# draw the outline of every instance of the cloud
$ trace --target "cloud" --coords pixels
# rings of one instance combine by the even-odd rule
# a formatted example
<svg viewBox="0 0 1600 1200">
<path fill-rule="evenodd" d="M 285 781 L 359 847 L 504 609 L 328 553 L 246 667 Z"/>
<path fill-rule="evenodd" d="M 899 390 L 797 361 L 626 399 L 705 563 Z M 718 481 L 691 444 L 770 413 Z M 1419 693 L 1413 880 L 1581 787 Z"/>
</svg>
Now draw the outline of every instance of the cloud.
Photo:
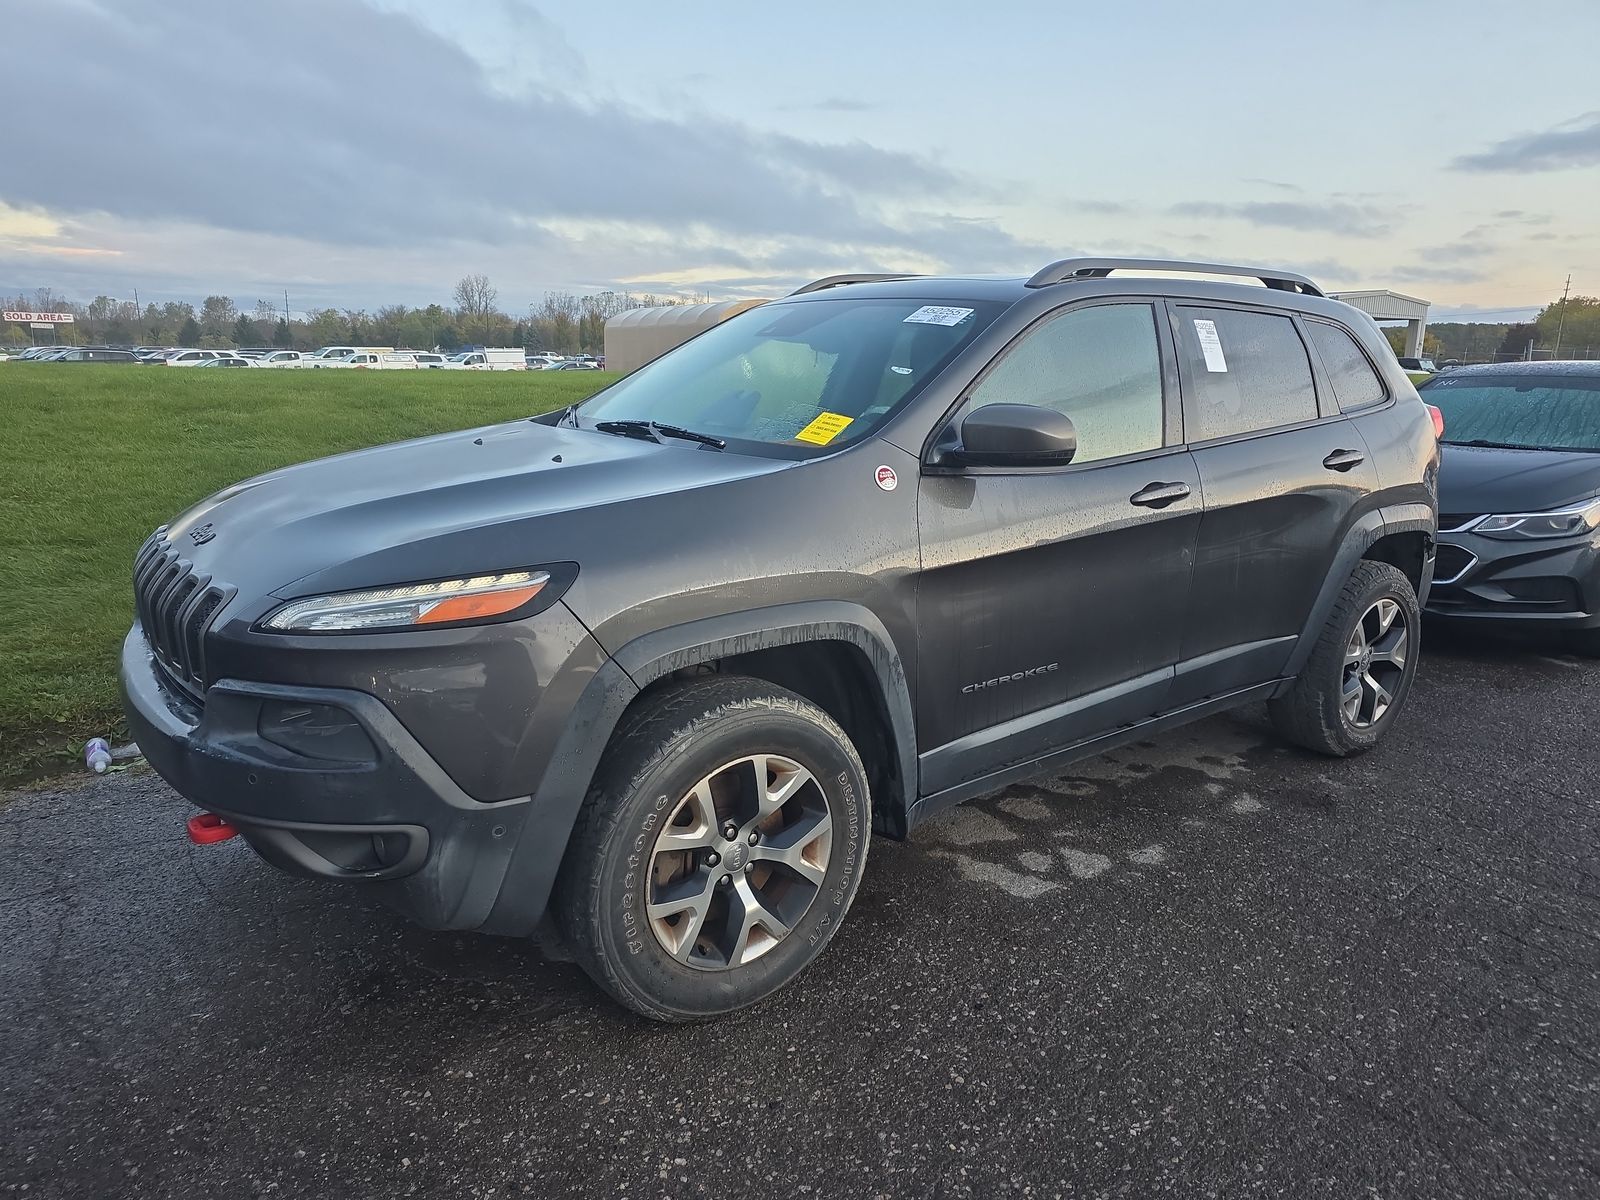
<svg viewBox="0 0 1600 1200">
<path fill-rule="evenodd" d="M 1521 224 L 1540 226 L 1547 225 L 1551 222 L 1552 218 L 1549 214 L 1530 212 L 1518 209 L 1497 210 L 1492 215 L 1496 220 L 1513 222 Z"/>
<path fill-rule="evenodd" d="M 1291 201 L 1273 201 L 1226 203 L 1194 201 L 1173 205 L 1168 212 L 1177 216 L 1242 220 L 1254 225 L 1326 234 L 1337 234 L 1359 237 L 1380 237 L 1391 231 L 1385 213 L 1371 206 L 1346 203 L 1325 204 Z"/>
<path fill-rule="evenodd" d="M 178 229 L 231 231 L 259 250 L 276 239 L 316 275 L 308 248 L 320 244 L 334 260 L 362 248 L 408 261 L 449 260 L 445 280 L 466 269 L 496 270 L 497 261 L 555 263 L 573 259 L 565 222 L 608 222 L 637 234 L 633 246 L 659 256 L 631 266 L 660 272 L 676 267 L 675 243 L 693 244 L 703 264 L 758 270 L 807 262 L 905 261 L 966 268 L 1022 265 L 1035 251 L 993 222 L 924 211 L 969 201 L 980 189 L 935 160 L 855 141 L 824 142 L 760 131 L 726 117 L 667 118 L 541 83 L 534 59 L 482 60 L 416 17 L 421 6 L 402 0 L 299 0 L 232 6 L 220 21 L 211 0 L 77 0 L 48 9 L 31 8 L 0 46 L 0 73 L 12 95 L 50 96 L 51 136 L 15 139 L 7 149 L 0 204 L 137 241 L 139 229 L 177 241 Z M 504 28 L 536 34 L 545 27 L 519 5 L 497 3 Z M 619 243 L 598 260 L 625 271 L 630 247 Z M 168 243 L 193 273 L 209 262 Z M 279 260 L 265 259 L 252 275 L 281 269 Z M 15 270 L 17 247 L 0 246 Z M 62 153 L 77 143 L 94 153 Z"/>
<path fill-rule="evenodd" d="M 1447 264 L 1490 257 L 1500 250 L 1501 246 L 1488 237 L 1493 231 L 1491 226 L 1481 225 L 1468 230 L 1453 241 L 1420 249 L 1418 253 L 1432 264 Z"/>
<path fill-rule="evenodd" d="M 1260 177 L 1247 177 L 1242 182 L 1267 186 L 1279 190 L 1298 194 L 1305 190 L 1297 184 Z"/>
<path fill-rule="evenodd" d="M 1450 165 L 1455 169 L 1468 171 L 1526 173 L 1600 166 L 1600 111 L 1588 113 L 1545 131 L 1521 135 L 1500 141 L 1483 152 L 1456 157 Z"/>
<path fill-rule="evenodd" d="M 781 106 L 783 111 L 809 111 L 844 114 L 855 114 L 875 111 L 881 108 L 881 105 L 858 99 L 845 97 L 829 97 L 814 102 Z"/>
<path fill-rule="evenodd" d="M 1394 279 L 1401 282 L 1428 282 L 1461 284 L 1479 282 L 1487 277 L 1485 272 L 1475 268 L 1463 266 L 1408 265 L 1395 268 L 1389 275 Z"/>
</svg>

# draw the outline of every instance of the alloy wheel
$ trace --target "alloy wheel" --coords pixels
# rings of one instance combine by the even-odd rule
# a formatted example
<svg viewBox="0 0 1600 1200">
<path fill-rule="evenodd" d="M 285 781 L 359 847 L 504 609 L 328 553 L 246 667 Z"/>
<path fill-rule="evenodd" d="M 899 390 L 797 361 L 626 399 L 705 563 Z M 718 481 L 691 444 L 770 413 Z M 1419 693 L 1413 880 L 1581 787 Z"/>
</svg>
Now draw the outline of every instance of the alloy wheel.
<svg viewBox="0 0 1600 1200">
<path fill-rule="evenodd" d="M 751 963 L 781 943 L 821 893 L 832 844 L 832 818 L 827 795 L 810 770 L 789 757 L 757 753 L 725 764 L 705 776 L 679 800 L 658 834 L 652 848 L 645 914 L 659 943 L 677 961 L 701 970 L 725 970 Z"/>
<path fill-rule="evenodd" d="M 1405 612 L 1396 600 L 1385 597 L 1374 602 L 1355 625 L 1345 650 L 1340 703 L 1345 717 L 1354 729 L 1369 728 L 1381 720 L 1393 703 L 1395 693 L 1405 675 L 1409 651 L 1410 635 Z"/>
</svg>

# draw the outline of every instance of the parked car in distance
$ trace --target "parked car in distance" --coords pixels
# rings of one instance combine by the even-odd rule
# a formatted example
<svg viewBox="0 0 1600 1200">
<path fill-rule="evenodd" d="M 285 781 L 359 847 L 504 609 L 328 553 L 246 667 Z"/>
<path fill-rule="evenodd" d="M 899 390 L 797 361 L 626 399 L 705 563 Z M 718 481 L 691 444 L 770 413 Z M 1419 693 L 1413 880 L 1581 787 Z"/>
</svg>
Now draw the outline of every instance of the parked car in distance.
<svg viewBox="0 0 1600 1200">
<path fill-rule="evenodd" d="M 306 355 L 302 360 L 301 366 L 315 368 L 332 364 L 359 353 L 381 354 L 394 352 L 395 348 L 390 346 L 328 346 Z"/>
<path fill-rule="evenodd" d="M 562 356 L 549 352 L 535 352 L 525 354 L 525 362 L 528 369 L 532 370 L 543 369 L 547 367 L 564 361 Z"/>
<path fill-rule="evenodd" d="M 1564 634 L 1575 650 L 1600 657 L 1600 362 L 1545 362 L 1461 366 L 1423 384 L 1419 394 L 1441 412 L 1444 424 L 1436 584 L 1427 606 L 1428 614 L 1462 626 Z"/>
<path fill-rule="evenodd" d="M 392 352 L 358 351 L 351 354 L 323 359 L 313 365 L 320 368 L 337 369 L 355 369 L 416 370 L 418 365 L 410 353 Z"/>
<path fill-rule="evenodd" d="M 447 360 L 445 355 L 434 352 L 408 351 L 418 368 L 436 368 L 442 366 Z"/>
<path fill-rule="evenodd" d="M 573 359 L 555 365 L 554 370 L 600 370 L 599 364 L 593 360 Z"/>
<path fill-rule="evenodd" d="M 238 360 L 239 356 L 232 351 L 225 350 L 180 348 L 169 351 L 158 361 L 167 367 L 193 367 L 203 363 L 225 358 Z"/>
<path fill-rule="evenodd" d="M 79 348 L 68 350 L 56 357 L 51 361 L 66 362 L 81 362 L 114 363 L 137 365 L 139 360 L 133 352 L 124 350 L 93 348 Z"/>
<path fill-rule="evenodd" d="M 201 829 L 238 830 L 267 861 L 304 875 L 353 882 L 427 926 L 528 936 L 552 918 L 579 964 L 615 999 L 656 1020 L 704 1019 L 757 1001 L 800 974 L 840 929 L 866 866 L 871 833 L 899 838 L 950 805 L 1226 708 L 1263 701 L 1284 738 L 1329 756 L 1355 755 L 1380 743 L 1401 714 L 1417 668 L 1419 605 L 1431 582 L 1438 449 L 1433 421 L 1372 320 L 1295 274 L 1213 264 L 1070 258 L 1025 277 L 834 276 L 725 321 L 566 411 L 292 466 L 219 493 L 152 533 L 133 566 L 137 612 L 120 667 L 131 731 L 154 768 L 211 816 Z M 1265 287 L 1173 276 L 1198 273 L 1258 279 Z"/>
<path fill-rule="evenodd" d="M 301 364 L 303 357 L 299 351 L 282 349 L 278 349 L 263 354 L 255 360 L 262 367 L 281 369 L 296 367 Z"/>
<path fill-rule="evenodd" d="M 200 368 L 242 368 L 255 369 L 261 365 L 255 360 L 241 356 L 222 356 L 194 364 Z"/>
<path fill-rule="evenodd" d="M 1412 373 L 1426 373 L 1431 374 L 1436 373 L 1437 369 L 1432 359 L 1409 357 L 1399 357 L 1398 361 L 1401 367 L 1405 370 Z"/>
<path fill-rule="evenodd" d="M 524 352 L 517 348 L 489 348 L 480 350 L 464 351 L 452 355 L 440 366 L 444 369 L 461 370 L 487 370 L 498 371 L 526 369 Z"/>
</svg>

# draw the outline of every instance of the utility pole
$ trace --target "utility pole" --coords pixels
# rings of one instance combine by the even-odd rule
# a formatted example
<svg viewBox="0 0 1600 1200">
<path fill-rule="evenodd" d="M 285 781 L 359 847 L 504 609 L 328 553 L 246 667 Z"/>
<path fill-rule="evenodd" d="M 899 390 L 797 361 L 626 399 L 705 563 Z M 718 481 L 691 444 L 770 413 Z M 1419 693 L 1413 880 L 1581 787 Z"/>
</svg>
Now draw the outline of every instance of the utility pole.
<svg viewBox="0 0 1600 1200">
<path fill-rule="evenodd" d="M 1552 357 L 1559 358 L 1562 335 L 1564 328 L 1565 309 L 1570 291 L 1571 277 L 1570 272 L 1567 277 L 1561 302 L 1561 309 L 1558 320 L 1558 327 Z"/>
</svg>

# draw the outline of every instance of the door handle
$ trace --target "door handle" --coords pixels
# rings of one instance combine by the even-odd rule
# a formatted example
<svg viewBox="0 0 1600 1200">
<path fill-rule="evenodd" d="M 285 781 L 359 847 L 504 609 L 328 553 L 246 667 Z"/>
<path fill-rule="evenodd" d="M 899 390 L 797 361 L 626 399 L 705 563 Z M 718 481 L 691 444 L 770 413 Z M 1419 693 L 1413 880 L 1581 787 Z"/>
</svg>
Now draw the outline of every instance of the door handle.
<svg viewBox="0 0 1600 1200">
<path fill-rule="evenodd" d="M 1180 482 L 1173 483 L 1153 483 L 1131 496 L 1129 501 L 1135 505 L 1152 508 L 1162 508 L 1190 496 L 1191 490 L 1187 484 Z"/>
<path fill-rule="evenodd" d="M 1345 449 L 1336 449 L 1327 455 L 1322 461 L 1323 465 L 1328 469 L 1341 472 L 1348 471 L 1361 464 L 1365 461 L 1365 455 L 1360 451 Z"/>
</svg>

